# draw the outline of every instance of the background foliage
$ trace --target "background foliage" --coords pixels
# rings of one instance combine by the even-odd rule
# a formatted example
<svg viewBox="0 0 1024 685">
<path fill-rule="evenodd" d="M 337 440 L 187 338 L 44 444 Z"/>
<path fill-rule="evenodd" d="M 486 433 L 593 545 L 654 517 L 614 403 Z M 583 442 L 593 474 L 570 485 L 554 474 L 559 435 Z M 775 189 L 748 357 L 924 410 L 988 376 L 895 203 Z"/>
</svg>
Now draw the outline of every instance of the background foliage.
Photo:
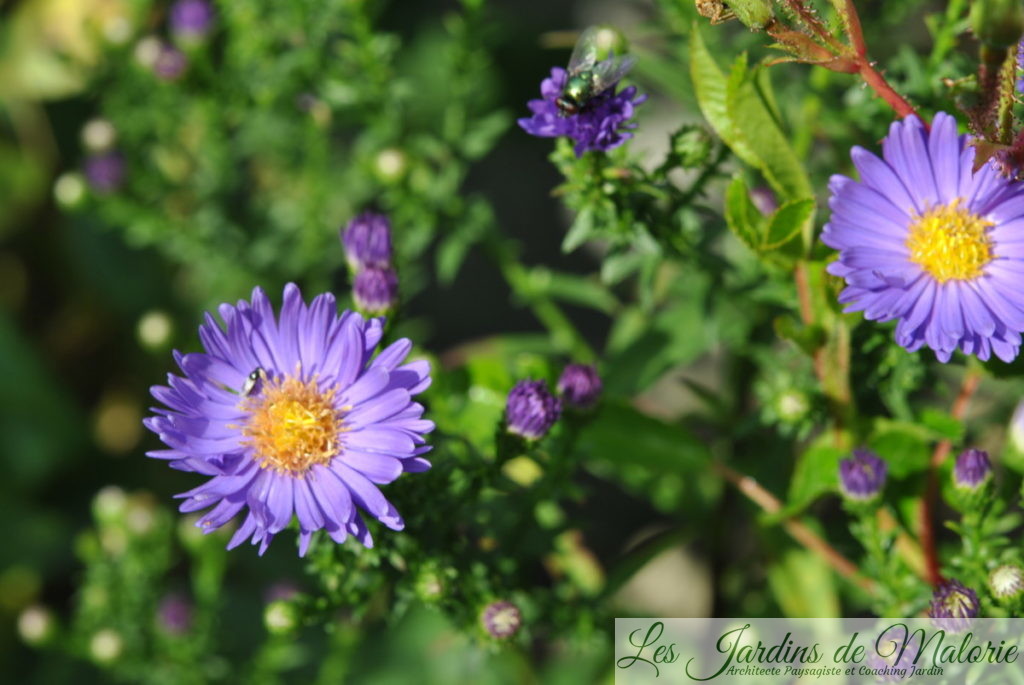
<svg viewBox="0 0 1024 685">
<path fill-rule="evenodd" d="M 238 0 L 221 4 L 209 39 L 181 47 L 189 65 L 179 80 L 162 80 L 138 57 L 141 38 L 167 35 L 165 3 L 150 0 L 21 0 L 0 5 L 0 241 L 0 510 L 8 524 L 0 557 L 0 669 L 20 682 L 120 679 L 156 682 L 316 680 L 373 682 L 590 680 L 610 677 L 609 632 L 613 615 L 835 615 L 852 612 L 919 612 L 930 595 L 913 535 L 930 453 L 939 440 L 987 447 L 1002 465 L 1001 492 L 1012 503 L 1024 462 L 1006 442 L 1006 427 L 1021 389 L 1019 365 L 990 368 L 966 423 L 948 412 L 966 366 L 963 357 L 946 366 L 894 346 L 890 330 L 838 312 L 816 234 L 827 216 L 825 187 L 831 173 L 851 173 L 849 146 L 877 147 L 894 114 L 854 77 L 794 63 L 763 68 L 770 41 L 735 22 L 711 28 L 685 0 L 617 2 L 386 2 L 374 0 Z M 405 477 L 387 490 L 410 524 L 402 534 L 379 534 L 375 550 L 320 543 L 301 561 L 283 541 L 261 559 L 248 547 L 226 554 L 223 535 L 200 538 L 172 508 L 171 495 L 195 486 L 194 478 L 141 456 L 157 442 L 141 429 L 150 387 L 171 368 L 170 349 L 196 350 L 200 312 L 262 285 L 274 298 L 288 280 L 346 299 L 349 287 L 337 229 L 367 206 L 387 213 L 393 222 L 403 305 L 391 334 L 410 336 L 438 370 L 425 402 L 437 428 L 432 472 Z M 616 26 L 640 59 L 630 79 L 652 98 L 640 108 L 638 137 L 626 147 L 577 159 L 568 142 L 532 139 L 514 125 L 551 66 L 564 64 L 578 28 L 595 22 Z M 857 2 L 871 51 L 897 89 L 927 112 L 955 110 L 955 90 L 943 81 L 967 76 L 977 64 L 963 1 Z M 509 387 L 526 376 L 554 381 L 567 360 L 596 362 L 606 383 L 603 402 L 593 415 L 567 417 L 543 444 L 523 455 L 494 440 Z M 836 495 L 838 460 L 862 443 L 890 460 L 890 532 L 852 530 Z M 81 128 L 99 116 L 114 124 L 126 179 L 112 194 L 75 185 L 88 153 Z M 796 516 L 887 588 L 873 597 L 786 535 Z M 494 599 L 510 599 L 522 609 L 525 628 L 508 644 L 495 643 L 479 626 L 480 609 Z M 751 475 L 782 502 L 764 513 L 728 487 L 715 463 Z M 50 608 L 55 628 L 38 651 L 22 646 L 15 624 L 32 604 Z M 865 553 L 853 534 L 904 545 L 897 567 Z M 193 607 L 188 630 L 175 633 L 158 617 L 170 596 Z M 948 531 L 939 537 L 945 563 L 980 580 L 986 571 L 954 556 L 961 539 Z M 791 275 L 797 268 L 812 285 L 811 322 L 803 316 Z M 1010 505 L 989 522 L 991 545 L 1018 525 Z M 777 212 L 757 207 L 750 190 L 773 196 Z M 850 369 L 829 364 L 853 349 Z M 815 376 L 816 354 L 832 372 Z"/>
</svg>

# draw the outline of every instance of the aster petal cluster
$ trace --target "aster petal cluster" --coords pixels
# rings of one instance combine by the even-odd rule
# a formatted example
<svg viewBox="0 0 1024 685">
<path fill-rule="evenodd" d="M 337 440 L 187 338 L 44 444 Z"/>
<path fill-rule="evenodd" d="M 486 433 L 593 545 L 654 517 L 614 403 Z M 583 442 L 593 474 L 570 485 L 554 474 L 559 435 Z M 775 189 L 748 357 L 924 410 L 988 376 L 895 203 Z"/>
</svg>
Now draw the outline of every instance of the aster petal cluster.
<svg viewBox="0 0 1024 685">
<path fill-rule="evenodd" d="M 507 399 L 505 415 L 506 424 L 509 432 L 530 440 L 538 440 L 545 436 L 560 416 L 562 408 L 561 401 L 550 392 L 545 382 L 541 380 L 521 380 L 510 391 Z"/>
<path fill-rule="evenodd" d="M 869 450 L 859 449 L 854 451 L 851 457 L 840 462 L 840 488 L 843 494 L 850 499 L 857 501 L 865 501 L 870 500 L 877 496 L 883 488 L 887 477 L 887 463 Z"/>
<path fill-rule="evenodd" d="M 362 516 L 365 512 L 395 531 L 404 528 L 403 519 L 378 488 L 405 473 L 427 470 L 425 435 L 434 429 L 433 422 L 422 418 L 424 407 L 411 399 L 431 383 L 428 361 L 404 362 L 412 347 L 410 340 L 400 339 L 373 356 L 383 332 L 382 321 L 346 311 L 338 315 L 333 295 L 321 293 L 307 306 L 295 284 L 287 285 L 279 317 L 261 288 L 254 289 L 251 300 L 219 306 L 223 327 L 209 313 L 198 332 L 206 352 L 174 355 L 184 376 L 168 374 L 168 385 L 152 387 L 153 396 L 165 405 L 144 422 L 168 447 L 147 454 L 169 462 L 170 467 L 209 476 L 208 482 L 180 495 L 182 512 L 205 510 L 196 526 L 209 533 L 242 514 L 242 522 L 227 546 L 231 549 L 249 538 L 263 553 L 275 535 L 298 519 L 300 556 L 306 553 L 313 532 L 323 529 L 338 544 L 351 535 L 368 547 L 373 541 Z"/>
<path fill-rule="evenodd" d="M 848 311 L 863 311 L 867 320 L 897 321 L 895 340 L 911 352 L 927 346 L 945 363 L 957 349 L 986 361 L 993 354 L 1007 362 L 1018 356 L 1024 325 L 1024 292 L 1017 286 L 1024 269 L 1024 185 L 1001 177 L 992 163 L 973 172 L 975 151 L 965 136 L 958 135 L 956 120 L 948 114 L 938 113 L 929 131 L 916 116 L 894 123 L 882 146 L 882 159 L 858 146 L 850 152 L 861 181 L 836 174 L 830 181 L 832 215 L 821 241 L 840 252 L 838 260 L 829 265 L 829 272 L 846 280 L 847 286 L 839 298 Z"/>
<path fill-rule="evenodd" d="M 972 619 L 978 616 L 980 611 L 980 603 L 976 592 L 953 578 L 944 582 L 935 590 L 928 613 L 937 627 L 952 633 L 963 632 L 970 627 Z"/>
<path fill-rule="evenodd" d="M 636 107 L 647 99 L 647 95 L 638 95 L 637 87 L 631 86 L 619 91 L 616 84 L 592 98 L 576 114 L 565 116 L 559 109 L 557 101 L 565 86 L 568 74 L 564 68 L 553 67 L 549 78 L 543 80 L 541 86 L 541 99 L 531 100 L 528 104 L 533 116 L 517 120 L 519 126 L 529 134 L 539 137 L 568 137 L 574 139 L 576 156 L 581 156 L 588 150 L 607 151 L 621 145 L 632 136 L 631 130 L 638 125 L 632 121 Z"/>
<path fill-rule="evenodd" d="M 372 315 L 385 314 L 398 303 L 399 285 L 398 276 L 391 264 L 392 256 L 391 227 L 387 217 L 373 212 L 364 212 L 353 219 L 341 233 L 341 239 L 348 263 L 353 273 L 353 295 L 356 305 L 360 310 Z"/>
</svg>

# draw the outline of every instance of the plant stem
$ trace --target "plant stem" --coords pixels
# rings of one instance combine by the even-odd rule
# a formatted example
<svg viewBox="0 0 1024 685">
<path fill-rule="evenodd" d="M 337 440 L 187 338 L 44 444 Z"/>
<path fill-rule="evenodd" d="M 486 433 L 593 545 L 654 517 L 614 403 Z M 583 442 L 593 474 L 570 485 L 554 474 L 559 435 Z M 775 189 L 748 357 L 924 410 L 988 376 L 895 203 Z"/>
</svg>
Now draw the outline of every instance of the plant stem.
<svg viewBox="0 0 1024 685">
<path fill-rule="evenodd" d="M 922 547 L 925 553 L 927 573 L 929 582 L 936 587 L 943 581 L 938 556 L 934 528 L 933 516 L 939 489 L 938 484 L 937 471 L 952 450 L 952 442 L 946 438 L 937 444 L 930 461 L 926 491 L 921 501 L 920 514 L 921 529 L 919 535 Z M 951 408 L 951 416 L 959 420 L 963 418 L 970 400 L 976 391 L 981 379 L 980 373 L 975 368 L 968 368 L 963 377 L 960 390 Z"/>
<path fill-rule="evenodd" d="M 856 565 L 844 556 L 805 524 L 794 518 L 788 517 L 783 520 L 782 525 L 791 536 L 809 550 L 816 553 L 840 574 L 870 594 L 874 594 L 878 591 L 876 582 L 862 575 Z M 713 462 L 712 466 L 716 472 L 732 484 L 743 494 L 769 514 L 778 513 L 782 508 L 782 503 L 754 479 L 718 462 Z"/>
</svg>

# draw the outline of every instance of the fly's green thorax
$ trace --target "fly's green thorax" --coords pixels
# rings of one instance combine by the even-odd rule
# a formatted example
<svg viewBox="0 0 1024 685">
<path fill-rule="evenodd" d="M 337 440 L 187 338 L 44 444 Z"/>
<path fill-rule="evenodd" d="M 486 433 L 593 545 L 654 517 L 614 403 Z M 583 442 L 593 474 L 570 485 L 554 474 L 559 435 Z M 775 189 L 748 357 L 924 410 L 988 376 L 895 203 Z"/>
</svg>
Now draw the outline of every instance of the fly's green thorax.
<svg viewBox="0 0 1024 685">
<path fill-rule="evenodd" d="M 571 75 L 567 80 L 563 90 L 563 94 L 577 103 L 582 104 L 591 97 L 593 88 L 593 82 L 589 73 L 584 72 L 579 74 Z"/>
</svg>

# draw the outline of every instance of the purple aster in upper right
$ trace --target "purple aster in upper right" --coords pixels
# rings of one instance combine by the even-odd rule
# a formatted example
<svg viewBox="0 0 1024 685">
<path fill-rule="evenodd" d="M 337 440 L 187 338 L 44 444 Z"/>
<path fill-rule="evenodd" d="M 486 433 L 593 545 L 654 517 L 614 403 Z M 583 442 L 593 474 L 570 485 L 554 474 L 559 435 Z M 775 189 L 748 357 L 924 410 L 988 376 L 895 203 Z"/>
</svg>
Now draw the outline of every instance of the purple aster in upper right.
<svg viewBox="0 0 1024 685">
<path fill-rule="evenodd" d="M 619 146 L 632 137 L 631 131 L 638 125 L 631 121 L 636 106 L 646 101 L 647 95 L 638 95 L 635 85 L 618 91 L 617 84 L 594 96 L 574 114 L 567 115 L 560 111 L 557 101 L 562 94 L 568 78 L 568 71 L 559 67 L 553 67 L 549 78 L 544 79 L 541 84 L 541 99 L 531 100 L 528 104 L 533 116 L 517 120 L 519 126 L 529 134 L 539 137 L 571 137 L 575 142 L 575 152 L 578 157 L 588 150 L 606 151 Z"/>
<path fill-rule="evenodd" d="M 895 340 L 911 352 L 927 346 L 945 363 L 957 349 L 986 361 L 993 353 L 1007 363 L 1018 356 L 1024 324 L 1024 291 L 1018 286 L 1024 271 L 1024 184 L 1001 177 L 992 163 L 973 172 L 975 151 L 965 136 L 958 135 L 956 120 L 946 113 L 936 114 L 930 132 L 916 116 L 894 123 L 882 145 L 882 159 L 858 146 L 850 151 L 861 181 L 835 174 L 830 181 L 832 216 L 822 235 L 822 242 L 840 252 L 827 271 L 846 280 L 847 286 L 838 298 L 848 311 L 863 311 L 867 320 L 896 321 Z"/>
</svg>

